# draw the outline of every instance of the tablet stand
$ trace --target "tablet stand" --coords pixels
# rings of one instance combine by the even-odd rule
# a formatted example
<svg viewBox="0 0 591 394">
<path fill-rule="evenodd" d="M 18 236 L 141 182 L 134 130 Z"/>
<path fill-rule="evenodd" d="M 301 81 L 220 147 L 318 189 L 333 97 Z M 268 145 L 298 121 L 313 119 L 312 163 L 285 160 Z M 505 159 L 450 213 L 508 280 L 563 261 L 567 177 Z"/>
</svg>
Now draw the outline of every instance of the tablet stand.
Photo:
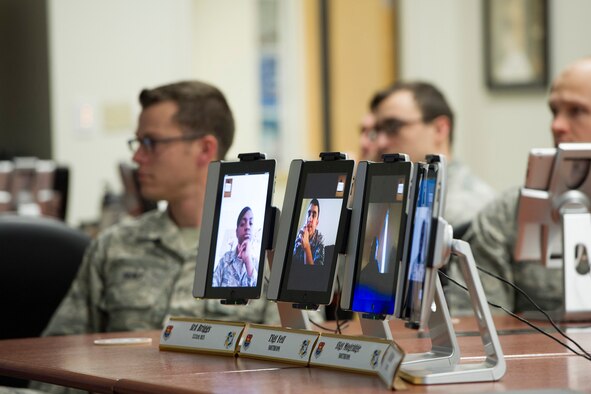
<svg viewBox="0 0 591 394">
<path fill-rule="evenodd" d="M 466 283 L 477 322 L 486 357 L 484 362 L 459 364 L 460 358 L 460 350 L 440 281 L 436 279 L 436 287 L 434 295 L 435 308 L 427 323 L 431 337 L 432 347 L 430 351 L 423 353 L 407 354 L 400 368 L 400 377 L 415 384 L 439 384 L 469 382 L 496 381 L 504 375 L 506 368 L 505 360 L 480 280 L 469 244 L 459 240 L 453 240 L 451 244 L 451 253 L 459 258 L 460 269 Z M 361 319 L 363 335 L 377 336 L 388 339 L 392 339 L 391 331 L 386 321 Z"/>
<path fill-rule="evenodd" d="M 556 219 L 560 219 L 562 234 L 562 261 L 558 260 L 558 268 L 562 270 L 562 304 L 559 308 L 547 312 L 553 319 L 561 321 L 591 320 L 591 266 L 589 260 L 591 249 L 591 215 L 589 211 L 589 201 L 585 194 L 577 190 L 570 190 L 554 198 L 547 192 L 525 189 L 521 190 L 520 204 L 528 205 L 528 212 L 519 212 L 520 220 L 529 220 L 530 213 L 535 216 L 540 211 L 548 212 L 544 219 L 541 245 L 542 249 L 541 253 L 543 262 L 549 261 L 548 256 L 550 252 L 553 231 L 557 231 L 554 226 Z M 523 312 L 526 318 L 539 319 L 546 319 L 541 312 L 535 310 Z"/>
<path fill-rule="evenodd" d="M 562 307 L 559 311 L 560 320 L 584 320 L 591 319 L 591 278 L 589 256 L 591 249 L 591 244 L 590 240 L 591 232 L 591 214 L 587 213 L 572 213 L 564 212 L 561 216 L 562 220 L 563 242 L 563 296 L 564 302 Z"/>
<path fill-rule="evenodd" d="M 407 354 L 404 359 L 403 366 L 408 365 L 420 364 L 421 366 L 442 367 L 454 365 L 458 363 L 460 358 L 460 351 L 451 319 L 440 281 L 436 279 L 436 288 L 434 300 L 436 309 L 430 316 L 428 323 L 432 347 L 430 351 L 423 353 Z M 360 320 L 363 335 L 387 339 L 392 341 L 393 337 L 388 322 L 384 320 L 375 320 L 362 318 Z"/>
<path fill-rule="evenodd" d="M 421 359 L 420 355 L 410 363 L 402 363 L 400 374 L 402 378 L 416 384 L 437 384 L 471 382 L 495 381 L 501 379 L 506 370 L 506 364 L 495 327 L 469 244 L 460 240 L 453 240 L 451 246 L 451 253 L 458 257 L 460 270 L 466 283 L 477 322 L 485 354 L 485 362 L 459 364 L 455 362 L 448 366 L 433 365 L 428 358 Z M 444 312 L 440 316 L 447 320 L 447 324 L 442 323 L 434 328 L 437 330 L 441 328 L 448 329 L 452 326 L 449 314 Z M 436 293 L 440 298 L 440 305 L 444 305 L 440 284 Z M 448 335 L 455 337 L 455 333 L 449 330 Z M 441 333 L 437 333 L 436 338 L 442 338 Z M 428 327 L 432 329 L 430 318 Z M 433 343 L 433 348 L 437 349 L 437 344 Z"/>
</svg>

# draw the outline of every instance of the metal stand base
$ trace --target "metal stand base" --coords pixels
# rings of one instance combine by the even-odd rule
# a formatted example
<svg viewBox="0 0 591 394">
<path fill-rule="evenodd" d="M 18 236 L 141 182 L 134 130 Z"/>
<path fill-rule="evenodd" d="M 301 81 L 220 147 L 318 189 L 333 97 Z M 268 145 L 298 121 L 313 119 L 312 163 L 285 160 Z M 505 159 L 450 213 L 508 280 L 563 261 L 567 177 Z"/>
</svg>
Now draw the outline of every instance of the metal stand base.
<svg viewBox="0 0 591 394">
<path fill-rule="evenodd" d="M 414 384 L 440 384 L 493 381 L 501 379 L 506 370 L 506 365 L 500 344 L 480 280 L 469 244 L 459 240 L 453 240 L 451 249 L 451 253 L 459 257 L 459 265 L 468 288 L 474 312 L 477 320 L 485 354 L 485 361 L 481 363 L 459 364 L 455 362 L 448 366 L 435 366 L 420 360 L 409 364 L 403 363 L 400 370 L 400 377 Z M 447 322 L 447 326 L 451 327 L 451 321 L 449 313 L 443 314 Z M 454 328 L 447 332 L 455 338 Z M 445 303 L 444 299 L 440 301 L 440 305 Z M 437 294 L 443 293 L 438 290 Z"/>
<path fill-rule="evenodd" d="M 281 326 L 287 328 L 311 330 L 311 325 L 306 311 L 298 309 L 294 309 L 292 306 L 292 303 L 284 302 L 277 302 L 278 309 L 280 318 Z"/>
<path fill-rule="evenodd" d="M 457 364 L 460 359 L 460 350 L 452 323 L 448 308 L 446 304 L 442 287 L 438 278 L 437 278 L 434 298 L 436 309 L 430 316 L 428 322 L 429 333 L 431 338 L 432 350 L 422 353 L 407 354 L 402 362 L 402 366 L 420 365 L 422 367 L 448 367 Z M 387 321 L 366 319 L 361 318 L 360 321 L 363 335 L 391 340 L 393 340 L 392 333 Z"/>
</svg>

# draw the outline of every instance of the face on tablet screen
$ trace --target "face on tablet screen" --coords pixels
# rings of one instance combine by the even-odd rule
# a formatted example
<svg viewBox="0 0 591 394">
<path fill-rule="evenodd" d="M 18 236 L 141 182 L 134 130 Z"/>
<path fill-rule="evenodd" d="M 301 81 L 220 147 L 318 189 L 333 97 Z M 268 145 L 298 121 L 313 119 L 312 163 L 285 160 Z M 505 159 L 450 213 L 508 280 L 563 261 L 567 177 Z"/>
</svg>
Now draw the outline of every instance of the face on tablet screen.
<svg viewBox="0 0 591 394">
<path fill-rule="evenodd" d="M 406 177 L 402 175 L 375 175 L 370 178 L 369 191 L 364 202 L 365 220 L 364 234 L 362 239 L 361 260 L 358 264 L 353 292 L 353 298 L 352 311 L 379 314 L 393 314 L 399 261 L 402 252 L 398 245 L 403 228 L 403 216 L 405 200 Z"/>
<path fill-rule="evenodd" d="M 217 235 L 213 273 L 211 287 L 256 287 L 258 282 L 258 274 L 262 248 L 262 238 L 266 212 L 267 192 L 269 181 L 269 173 L 224 176 Z"/>
<path fill-rule="evenodd" d="M 346 184 L 349 176 L 345 173 L 309 173 L 306 177 L 300 204 L 299 214 L 292 227 L 291 246 L 287 257 L 289 262 L 287 290 L 324 292 L 332 284 L 330 275 L 338 252 L 335 248 L 339 223 L 341 219 Z"/>
</svg>

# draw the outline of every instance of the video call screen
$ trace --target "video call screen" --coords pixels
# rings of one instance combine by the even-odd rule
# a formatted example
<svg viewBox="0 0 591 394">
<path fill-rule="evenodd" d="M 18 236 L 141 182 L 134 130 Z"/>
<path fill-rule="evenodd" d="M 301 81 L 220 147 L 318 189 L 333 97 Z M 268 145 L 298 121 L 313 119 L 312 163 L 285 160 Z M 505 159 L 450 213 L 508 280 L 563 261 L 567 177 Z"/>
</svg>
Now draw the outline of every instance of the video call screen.
<svg viewBox="0 0 591 394">
<path fill-rule="evenodd" d="M 288 273 L 287 284 L 287 291 L 301 291 L 326 292 L 332 285 L 332 274 L 338 252 L 335 248 L 339 223 L 341 218 L 348 177 L 347 173 L 309 173 L 305 176 L 303 191 L 299 198 L 299 216 L 292 225 L 289 242 L 290 248 L 287 254 L 286 269 Z"/>
<path fill-rule="evenodd" d="M 256 287 L 258 282 L 259 263 L 264 265 L 262 244 L 263 238 L 263 230 L 265 222 L 270 173 L 266 172 L 254 174 L 225 175 L 223 180 L 217 230 L 214 263 L 211 287 Z"/>
<path fill-rule="evenodd" d="M 376 314 L 393 314 L 394 308 L 399 257 L 402 252 L 398 247 L 401 231 L 405 198 L 406 175 L 375 175 L 370 178 L 369 192 L 364 203 L 364 209 L 366 216 L 362 238 L 363 245 L 360 251 L 361 263 L 357 265 L 356 279 L 353 289 L 352 311 Z"/>
<path fill-rule="evenodd" d="M 414 222 L 412 232 L 412 238 L 409 256 L 409 265 L 407 273 L 407 295 L 406 314 L 408 312 L 411 320 L 417 320 L 420 316 L 421 300 L 422 302 L 425 276 L 430 242 L 433 208 L 436 184 L 436 178 L 420 178 L 414 212 Z"/>
</svg>

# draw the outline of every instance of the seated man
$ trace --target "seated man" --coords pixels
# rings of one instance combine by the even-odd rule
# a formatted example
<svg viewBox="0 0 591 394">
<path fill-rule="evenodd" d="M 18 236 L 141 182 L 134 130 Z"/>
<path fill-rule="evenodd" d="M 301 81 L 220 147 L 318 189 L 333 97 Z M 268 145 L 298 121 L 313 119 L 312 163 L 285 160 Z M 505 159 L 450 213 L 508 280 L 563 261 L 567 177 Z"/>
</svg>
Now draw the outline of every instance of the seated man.
<svg viewBox="0 0 591 394">
<path fill-rule="evenodd" d="M 387 153 L 407 153 L 413 162 L 424 161 L 426 154 L 444 154 L 448 159 L 447 174 L 447 196 L 444 217 L 454 228 L 465 227 L 479 210 L 494 197 L 494 190 L 457 160 L 453 160 L 451 148 L 453 137 L 454 115 L 443 94 L 433 85 L 423 82 L 398 82 L 389 87 L 376 93 L 371 101 L 370 106 L 375 117 L 375 129 L 377 133 L 378 156 Z"/>
<path fill-rule="evenodd" d="M 516 219 L 519 190 L 517 188 L 506 192 L 490 204 L 476 217 L 467 233 L 465 238 L 470 242 L 476 263 L 480 266 L 518 285 L 545 310 L 556 310 L 562 303 L 562 269 L 549 269 L 538 262 L 515 262 L 512 257 L 517 235 L 517 224 Z M 551 127 L 555 146 L 562 142 L 591 142 L 591 56 L 579 60 L 569 66 L 554 80 L 550 91 L 549 106 L 553 116 Z M 481 275 L 482 282 L 489 300 L 516 311 L 529 310 L 534 309 L 523 296 L 516 294 L 513 289 L 486 275 Z"/>
<path fill-rule="evenodd" d="M 314 198 L 310 202 L 308 206 L 305 223 L 299 231 L 295 243 L 293 254 L 293 260 L 294 264 L 320 265 L 324 265 L 325 251 L 323 235 L 317 229 L 319 221 L 320 208 L 318 199 Z"/>
<path fill-rule="evenodd" d="M 233 140 L 234 122 L 231 111 L 223 95 L 217 88 L 201 82 L 187 81 L 144 90 L 138 96 L 142 107 L 135 138 L 129 141 L 138 170 L 142 196 L 153 201 L 163 200 L 168 202 L 167 209 L 150 211 L 137 219 L 121 223 L 106 230 L 88 248 L 81 267 L 67 295 L 50 321 L 43 335 L 57 335 L 99 332 L 160 329 L 169 315 L 242 321 L 273 322 L 278 320 L 276 306 L 262 299 L 253 301 L 246 307 L 222 306 L 218 300 L 195 300 L 192 295 L 199 229 L 201 223 L 208 166 L 211 161 L 224 158 Z"/>
</svg>

